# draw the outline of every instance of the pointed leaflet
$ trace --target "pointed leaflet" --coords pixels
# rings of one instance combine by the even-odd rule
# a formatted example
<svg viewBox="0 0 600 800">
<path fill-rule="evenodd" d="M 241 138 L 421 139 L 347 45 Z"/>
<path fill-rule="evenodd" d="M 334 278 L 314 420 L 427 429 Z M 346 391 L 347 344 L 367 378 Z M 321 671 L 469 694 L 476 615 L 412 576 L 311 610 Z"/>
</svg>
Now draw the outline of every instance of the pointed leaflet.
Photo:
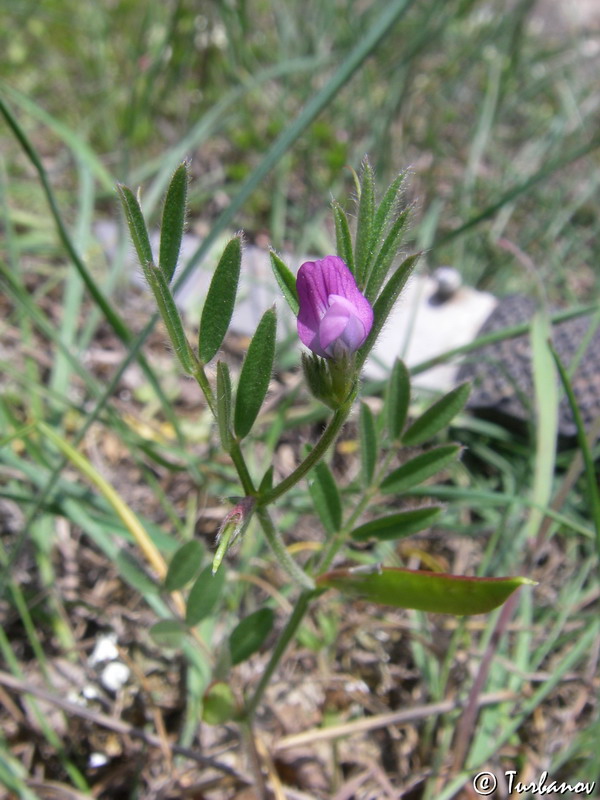
<svg viewBox="0 0 600 800">
<path fill-rule="evenodd" d="M 370 521 L 352 531 L 351 538 L 356 541 L 366 541 L 370 539 L 376 539 L 382 541 L 393 540 L 409 536 L 430 526 L 434 520 L 442 511 L 441 506 L 428 506 L 428 507 L 413 509 Z"/>
<path fill-rule="evenodd" d="M 213 575 L 211 565 L 205 567 L 193 585 L 188 597 L 186 611 L 186 625 L 195 626 L 203 619 L 209 616 L 217 604 L 225 582 L 225 572 L 222 570 Z"/>
<path fill-rule="evenodd" d="M 374 418 L 370 408 L 366 403 L 361 403 L 360 407 L 359 422 L 360 449 L 361 457 L 361 474 L 363 486 L 366 487 L 370 485 L 374 474 L 377 456 L 377 437 Z"/>
<path fill-rule="evenodd" d="M 470 383 L 463 383 L 444 396 L 429 408 L 407 429 L 402 438 L 403 444 L 409 446 L 421 444 L 433 436 L 448 425 L 451 420 L 460 412 L 466 403 L 470 392 Z"/>
<path fill-rule="evenodd" d="M 241 263 L 241 238 L 237 236 L 229 242 L 226 246 L 213 276 L 204 305 L 201 317 L 199 335 L 199 356 L 202 363 L 206 364 L 214 357 L 221 345 L 229 326 L 233 312 L 239 278 Z"/>
<path fill-rule="evenodd" d="M 144 268 L 153 262 L 153 256 L 145 221 L 138 200 L 130 189 L 122 184 L 118 184 L 117 189 L 122 204 L 132 240 L 134 244 L 141 266 Z"/>
<path fill-rule="evenodd" d="M 445 445 L 427 451 L 411 459 L 388 475 L 379 486 L 382 493 L 388 493 L 401 494 L 420 484 L 440 471 L 449 463 L 457 457 L 461 449 L 459 445 Z"/>
<path fill-rule="evenodd" d="M 366 272 L 371 254 L 375 205 L 374 178 L 373 170 L 367 158 L 363 160 L 360 184 L 361 188 L 358 209 L 358 215 L 355 246 L 355 275 L 359 288 L 363 289 L 366 277 Z"/>
<path fill-rule="evenodd" d="M 276 314 L 274 309 L 268 309 L 263 316 L 248 349 L 242 368 L 237 390 L 234 417 L 234 427 L 236 435 L 242 440 L 250 431 L 258 414 L 267 392 L 273 366 L 275 351 L 276 329 Z"/>
<path fill-rule="evenodd" d="M 373 261 L 373 267 L 370 273 L 366 287 L 365 294 L 370 303 L 375 299 L 387 275 L 398 252 L 403 235 L 405 226 L 409 216 L 410 209 L 405 209 L 398 217 L 382 244 L 380 249 Z"/>
<path fill-rule="evenodd" d="M 293 314 L 297 317 L 299 310 L 299 304 L 296 286 L 296 278 L 281 258 L 272 251 L 270 251 L 270 258 L 272 270 L 280 288 Z"/>
<path fill-rule="evenodd" d="M 230 635 L 229 642 L 231 657 L 231 663 L 235 665 L 247 659 L 260 648 L 273 627 L 274 619 L 274 612 L 269 608 L 263 608 L 242 619 Z"/>
<path fill-rule="evenodd" d="M 368 572 L 363 568 L 335 570 L 317 577 L 317 586 L 323 588 L 334 588 L 346 594 L 363 598 L 370 601 L 402 608 L 413 609 L 435 613 L 446 613 L 458 615 L 487 613 L 503 603 L 521 585 L 535 585 L 535 581 L 522 577 L 496 578 L 473 578 L 437 573 L 396 568 L 381 568 L 377 571 Z"/>
<path fill-rule="evenodd" d="M 193 373 L 195 366 L 195 356 L 189 344 L 178 309 L 164 273 L 152 264 L 148 264 L 144 270 L 144 274 L 156 300 L 159 311 L 167 329 L 173 347 L 185 372 L 189 374 Z"/>
<path fill-rule="evenodd" d="M 342 507 L 338 488 L 329 467 L 322 461 L 316 466 L 309 482 L 309 490 L 313 504 L 326 531 L 330 534 L 336 533 L 340 529 L 342 520 Z"/>
<path fill-rule="evenodd" d="M 336 247 L 337 255 L 344 260 L 350 271 L 354 274 L 355 272 L 354 256 L 352 248 L 352 244 L 348 220 L 345 212 L 337 201 L 333 201 L 332 208 L 334 217 L 336 236 Z"/>
<path fill-rule="evenodd" d="M 373 305 L 374 317 L 374 323 L 367 339 L 357 353 L 357 369 L 362 366 L 374 344 L 404 286 L 417 263 L 420 254 L 415 254 L 405 259 L 396 270 Z"/>
<path fill-rule="evenodd" d="M 183 163 L 177 168 L 171 180 L 165 200 L 162 219 L 159 258 L 159 266 L 165 276 L 167 283 L 171 281 L 177 265 L 185 222 L 188 181 L 187 163 Z"/>
<path fill-rule="evenodd" d="M 191 540 L 182 545 L 174 554 L 170 562 L 164 584 L 167 591 L 172 592 L 182 588 L 195 577 L 200 568 L 203 552 L 203 548 L 199 541 L 195 540 Z"/>
<path fill-rule="evenodd" d="M 387 421 L 387 430 L 393 442 L 400 439 L 406 420 L 410 403 L 410 397 L 411 389 L 409 372 L 403 361 L 396 359 L 389 380 L 385 397 L 384 409 Z"/>
</svg>

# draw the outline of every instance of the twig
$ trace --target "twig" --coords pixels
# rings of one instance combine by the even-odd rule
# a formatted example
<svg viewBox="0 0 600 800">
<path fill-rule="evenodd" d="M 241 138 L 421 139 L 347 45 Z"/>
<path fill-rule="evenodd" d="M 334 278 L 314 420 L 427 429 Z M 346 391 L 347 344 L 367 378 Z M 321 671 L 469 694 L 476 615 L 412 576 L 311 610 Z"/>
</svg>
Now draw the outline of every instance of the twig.
<svg viewBox="0 0 600 800">
<path fill-rule="evenodd" d="M 159 736 L 140 729 L 102 713 L 93 711 L 26 682 L 4 672 L 0 672 L 0 684 L 15 691 L 32 695 L 61 709 L 67 713 L 90 721 L 95 724 L 113 731 L 119 734 L 141 740 L 150 745 L 161 749 L 164 743 Z M 247 785 L 252 785 L 253 781 L 250 777 L 221 762 L 190 749 L 176 744 L 169 743 L 169 747 L 173 753 L 187 758 L 207 767 L 211 767 L 226 774 Z"/>
<path fill-rule="evenodd" d="M 318 728 L 285 737 L 275 743 L 274 748 L 277 751 L 349 735 L 367 732 L 392 725 L 401 725 L 452 711 L 464 707 L 464 702 L 458 699 L 449 699 L 440 702 L 420 705 L 409 709 L 372 716 L 355 721 L 325 728 Z M 518 699 L 519 695 L 513 691 L 503 690 L 482 695 L 477 700 L 479 707 L 487 706 Z"/>
</svg>

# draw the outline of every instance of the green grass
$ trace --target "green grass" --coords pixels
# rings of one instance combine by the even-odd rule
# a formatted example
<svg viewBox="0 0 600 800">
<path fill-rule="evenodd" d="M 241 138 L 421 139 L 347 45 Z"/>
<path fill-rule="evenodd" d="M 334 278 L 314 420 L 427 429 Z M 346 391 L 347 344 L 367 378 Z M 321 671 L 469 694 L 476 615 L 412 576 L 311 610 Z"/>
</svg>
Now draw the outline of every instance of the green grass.
<svg viewBox="0 0 600 800">
<path fill-rule="evenodd" d="M 6 520 L 0 551 L 1 581 L 6 619 L 0 642 L 1 673 L 53 690 L 54 670 L 63 661 L 82 668 L 97 633 L 115 626 L 145 680 L 181 662 L 152 645 L 146 630 L 171 612 L 116 509 L 35 426 L 41 420 L 83 455 L 133 509 L 164 559 L 195 535 L 205 543 L 207 564 L 227 498 L 238 491 L 232 466 L 222 455 L 209 416 L 178 375 L 162 331 L 123 275 L 126 246 L 107 264 L 93 236 L 96 219 L 119 217 L 115 183 L 142 184 L 144 210 L 156 224 L 167 182 L 181 158 L 191 158 L 190 217 L 210 230 L 204 250 L 225 230 L 266 231 L 275 247 L 325 254 L 336 238 L 327 216 L 329 196 L 343 197 L 353 187 L 350 171 L 368 151 L 381 188 L 398 172 L 410 166 L 409 199 L 416 201 L 411 234 L 415 246 L 426 250 L 425 269 L 452 263 L 471 284 L 499 293 L 543 290 L 551 302 L 570 306 L 595 302 L 598 293 L 597 58 L 589 34 L 541 34 L 532 23 L 532 4 L 470 0 L 410 2 L 215 2 L 202 11 L 187 2 L 0 2 L 7 23 L 0 33 L 3 60 L 0 98 L 6 109 L 0 177 L 1 392 L 0 397 L 0 512 Z M 469 449 L 438 494 L 447 507 L 441 524 L 424 536 L 378 547 L 388 563 L 406 564 L 412 559 L 487 575 L 526 574 L 541 582 L 533 593 L 522 592 L 511 611 L 448 625 L 438 618 L 358 607 L 352 611 L 324 595 L 290 660 L 312 651 L 311 674 L 324 683 L 333 670 L 365 680 L 377 702 L 367 712 L 334 700 L 319 709 L 320 716 L 347 719 L 457 697 L 474 710 L 485 693 L 508 690 L 516 695 L 470 716 L 455 710 L 413 724 L 416 743 L 403 751 L 394 738 L 377 738 L 391 782 L 418 780 L 418 797 L 451 798 L 480 770 L 521 769 L 529 759 L 563 780 L 600 780 L 590 743 L 597 740 L 598 712 L 591 686 L 597 637 L 597 496 L 589 489 L 596 443 L 584 448 L 585 465 L 577 465 L 577 453 L 560 454 L 554 471 L 550 421 L 537 446 L 493 425 L 462 416 L 451 433 Z M 22 751 L 29 738 L 34 765 L 47 764 L 45 777 L 86 793 L 100 775 L 87 767 L 87 752 L 60 735 L 61 726 L 22 691 L 10 693 L 17 710 L 0 701 L 6 731 L 0 741 L 0 781 L 16 798 L 34 796 Z M 293 589 L 272 572 L 258 530 L 251 527 L 236 554 L 221 612 L 198 627 L 203 642 L 219 641 L 224 629 L 268 602 L 278 610 L 295 597 Z M 161 716 L 177 733 L 181 746 L 195 746 L 198 708 L 207 683 L 227 669 L 212 653 L 188 648 L 179 706 L 164 705 L 161 687 L 143 686 L 143 702 L 154 732 Z M 313 438 L 319 411 L 301 391 L 290 402 L 294 424 L 283 421 L 281 405 L 266 414 L 248 468 L 262 476 L 274 449 L 286 470 L 286 448 L 277 448 L 277 430 L 292 449 Z M 315 521 L 306 490 L 294 488 L 280 511 L 279 529 L 299 546 L 315 538 Z M 330 465 L 345 497 L 354 481 L 354 427 Z M 356 774 L 342 748 L 332 744 L 330 779 L 339 786 Z M 150 796 L 140 772 L 126 789 L 113 784 L 102 797 Z M 94 583 L 110 587 L 115 601 L 93 594 Z M 539 379 L 551 368 L 544 353 L 536 360 Z M 539 396 L 544 421 L 553 411 L 542 390 Z M 75 570 L 75 592 L 68 590 L 68 564 Z M 562 744 L 557 748 L 551 732 L 558 726 Z M 132 680 L 142 698 L 140 672 Z M 357 547 L 356 560 L 373 558 Z M 457 745 L 464 758 L 452 764 Z"/>
</svg>

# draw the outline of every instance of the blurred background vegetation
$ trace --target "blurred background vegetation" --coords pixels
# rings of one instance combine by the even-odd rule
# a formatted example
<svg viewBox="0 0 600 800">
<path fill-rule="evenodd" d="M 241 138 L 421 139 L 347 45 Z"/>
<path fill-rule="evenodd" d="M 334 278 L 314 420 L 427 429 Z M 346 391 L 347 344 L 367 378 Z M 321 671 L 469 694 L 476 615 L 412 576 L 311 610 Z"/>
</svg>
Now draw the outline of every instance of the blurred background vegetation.
<svg viewBox="0 0 600 800">
<path fill-rule="evenodd" d="M 356 166 L 367 151 L 383 183 L 408 166 L 414 173 L 410 191 L 418 201 L 414 235 L 420 247 L 433 247 L 430 263 L 456 265 L 470 283 L 502 290 L 522 288 L 533 280 L 497 242 L 506 237 L 529 255 L 546 285 L 562 300 L 580 299 L 595 289 L 598 239 L 594 209 L 598 178 L 593 152 L 598 147 L 597 36 L 589 22 L 577 28 L 578 15 L 568 4 L 514 0 L 423 1 L 402 3 L 405 9 L 368 58 L 298 138 L 244 205 L 234 224 L 256 234 L 265 230 L 276 248 L 287 244 L 297 253 L 327 250 L 323 221 L 328 197 L 351 185 L 346 165 Z M 4 5 L 6 22 L 0 35 L 6 96 L 44 158 L 65 212 L 74 210 L 78 166 L 96 174 L 95 212 L 116 216 L 113 182 L 144 183 L 148 206 L 155 209 L 167 175 L 182 157 L 190 158 L 195 176 L 190 203 L 191 220 L 213 221 L 277 139 L 335 71 L 389 4 L 341 0 L 298 4 L 291 2 L 114 2 L 92 3 L 58 0 L 36 3 L 23 1 Z M 45 214 L 39 194 L 10 138 L 4 146 L 14 208 L 32 215 L 23 222 L 40 235 L 36 213 Z"/>
<path fill-rule="evenodd" d="M 190 229 L 202 235 L 245 229 L 250 239 L 299 254 L 331 252 L 334 236 L 328 220 L 328 200 L 353 192 L 351 171 L 368 152 L 382 187 L 407 166 L 413 173 L 406 192 L 415 205 L 411 245 L 426 250 L 422 270 L 450 263 L 471 284 L 498 294 L 543 289 L 553 305 L 594 302 L 598 295 L 600 144 L 600 20 L 594 3 L 551 0 L 162 0 L 0 0 L 0 96 L 6 112 L 0 127 L 0 310 L 0 457 L 1 566 L 5 621 L 0 632 L 1 673 L 62 691 L 57 664 L 82 664 L 100 631 L 117 629 L 122 647 L 138 645 L 157 615 L 165 614 L 153 587 L 120 548 L 127 533 L 111 509 L 33 428 L 41 418 L 78 447 L 139 515 L 166 557 L 194 534 L 211 543 L 236 480 L 220 453 L 206 412 L 179 377 L 159 331 L 143 347 L 152 364 L 127 372 L 125 360 L 134 357 L 132 331 L 143 331 L 152 310 L 129 285 L 123 255 L 107 260 L 93 233 L 97 221 L 120 219 L 114 184 L 142 185 L 144 209 L 157 225 L 162 195 L 178 162 L 191 160 Z M 355 775 L 352 759 L 375 759 L 409 798 L 456 797 L 478 766 L 555 770 L 556 778 L 599 779 L 597 685 L 597 557 L 589 507 L 577 468 L 545 476 L 540 495 L 557 503 L 543 530 L 526 523 L 537 465 L 528 442 L 465 417 L 455 437 L 469 444 L 468 456 L 441 496 L 449 505 L 440 529 L 407 548 L 381 550 L 388 563 L 408 563 L 491 574 L 526 572 L 541 582 L 535 601 L 525 592 L 504 639 L 494 639 L 497 617 L 451 626 L 438 619 L 383 611 L 373 634 L 370 613 L 325 599 L 300 636 L 297 674 L 329 679 L 328 664 L 365 682 L 372 699 L 364 706 L 331 691 L 304 725 L 341 722 L 387 710 L 467 696 L 486 647 L 497 647 L 497 657 L 478 692 L 513 692 L 516 699 L 486 709 L 461 733 L 462 756 L 451 779 L 442 770 L 451 760 L 460 712 L 432 715 L 390 737 L 367 734 L 347 751 L 332 743 L 326 790 L 305 784 L 317 797 L 329 797 Z M 119 744 L 104 773 L 89 766 L 90 752 L 108 749 L 80 722 L 59 723 L 29 703 L 23 713 L 1 695 L 0 780 L 15 797 L 56 797 L 31 782 L 30 773 L 102 798 L 154 797 L 159 752 L 140 765 L 129 744 Z M 134 709 L 105 697 L 103 708 L 141 725 L 159 708 L 180 744 L 196 746 L 197 714 L 208 678 L 203 664 L 177 674 L 179 660 L 152 652 L 138 670 L 159 674 L 156 689 L 144 684 Z M 300 443 L 313 437 L 314 406 L 282 382 L 256 443 L 256 462 L 270 458 L 280 433 L 289 433 L 283 412 L 293 404 L 300 435 L 286 439 L 274 456 L 284 472 Z M 265 574 L 262 589 L 238 579 L 224 602 L 231 617 L 259 608 L 265 584 L 282 608 L 294 591 L 268 570 L 262 543 L 249 535 L 234 564 L 236 575 Z M 311 507 L 304 492 L 292 495 L 279 523 L 287 536 L 312 538 Z M 345 492 L 357 434 L 351 430 L 331 466 Z M 125 328 L 82 288 L 80 265 L 90 270 L 86 285 L 101 292 L 127 321 Z M 225 733 L 204 746 L 232 746 Z M 570 453 L 558 456 L 561 469 L 575 463 Z M 152 713 L 141 714 L 149 695 L 156 697 Z M 171 687 L 181 680 L 183 700 Z"/>
</svg>

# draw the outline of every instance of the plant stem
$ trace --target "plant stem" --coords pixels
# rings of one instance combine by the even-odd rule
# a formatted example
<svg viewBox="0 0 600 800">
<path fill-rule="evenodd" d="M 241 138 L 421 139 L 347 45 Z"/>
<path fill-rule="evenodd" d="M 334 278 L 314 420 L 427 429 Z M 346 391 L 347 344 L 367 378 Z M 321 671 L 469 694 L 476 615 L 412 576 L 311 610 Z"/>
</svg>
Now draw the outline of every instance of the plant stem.
<svg viewBox="0 0 600 800">
<path fill-rule="evenodd" d="M 204 395 L 208 405 L 212 413 L 216 418 L 216 405 L 214 395 L 203 366 L 200 362 L 196 362 L 193 375 L 200 387 Z"/>
<path fill-rule="evenodd" d="M 313 598 L 319 594 L 319 590 L 304 590 L 300 595 L 293 611 L 279 638 L 268 663 L 250 701 L 246 705 L 246 718 L 251 718 L 255 712 L 278 664 L 289 643 L 293 638 Z"/>
<path fill-rule="evenodd" d="M 229 454 L 235 466 L 241 483 L 245 493 L 248 496 L 256 497 L 256 490 L 248 469 L 238 441 L 234 440 L 229 451 Z"/>
<path fill-rule="evenodd" d="M 290 555 L 284 543 L 275 527 L 267 510 L 265 507 L 258 507 L 256 513 L 260 522 L 268 542 L 280 565 L 294 580 L 302 586 L 304 590 L 313 591 L 315 587 L 314 581 L 296 562 Z"/>
<path fill-rule="evenodd" d="M 307 456 L 290 475 L 269 491 L 259 498 L 259 504 L 265 506 L 275 501 L 301 480 L 323 457 L 338 435 L 350 412 L 354 398 L 354 393 L 334 414 L 319 440 Z"/>
</svg>

